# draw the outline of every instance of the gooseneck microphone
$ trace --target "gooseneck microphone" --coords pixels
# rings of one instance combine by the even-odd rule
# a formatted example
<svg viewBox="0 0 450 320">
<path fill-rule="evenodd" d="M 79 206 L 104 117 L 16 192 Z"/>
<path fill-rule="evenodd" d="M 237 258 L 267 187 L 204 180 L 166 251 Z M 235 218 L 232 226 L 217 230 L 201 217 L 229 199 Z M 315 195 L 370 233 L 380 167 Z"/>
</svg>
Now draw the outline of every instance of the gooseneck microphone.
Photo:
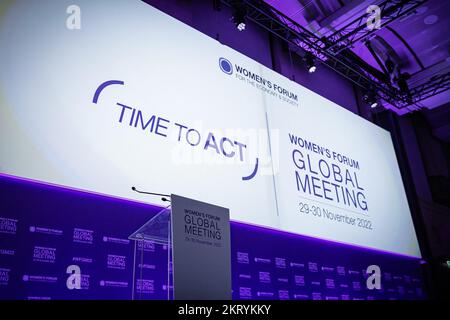
<svg viewBox="0 0 450 320">
<path fill-rule="evenodd" d="M 156 196 L 160 196 L 162 197 L 161 200 L 166 202 L 170 202 L 170 195 L 166 194 L 150 192 L 138 190 L 136 187 L 132 186 L 131 189 L 136 192 L 142 194 L 152 195 Z"/>
</svg>

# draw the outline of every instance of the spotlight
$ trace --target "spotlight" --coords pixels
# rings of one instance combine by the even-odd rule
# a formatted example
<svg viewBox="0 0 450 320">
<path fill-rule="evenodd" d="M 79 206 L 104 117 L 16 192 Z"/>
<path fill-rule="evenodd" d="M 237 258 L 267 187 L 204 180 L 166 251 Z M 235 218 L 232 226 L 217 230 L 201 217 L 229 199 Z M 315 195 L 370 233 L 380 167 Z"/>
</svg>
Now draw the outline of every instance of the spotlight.
<svg viewBox="0 0 450 320">
<path fill-rule="evenodd" d="M 245 30 L 246 24 L 243 22 L 242 22 L 238 24 L 237 27 L 238 30 L 241 31 Z"/>
<path fill-rule="evenodd" d="M 245 19 L 246 15 L 246 11 L 245 8 L 241 7 L 237 7 L 234 12 L 232 19 L 236 27 L 239 31 L 244 31 L 246 27 L 246 23 Z"/>
<path fill-rule="evenodd" d="M 376 96 L 374 92 L 372 91 L 368 91 L 370 92 L 366 92 L 363 96 L 363 101 L 369 105 L 372 109 L 377 107 L 379 104 Z"/>
<path fill-rule="evenodd" d="M 307 69 L 309 73 L 313 73 L 315 72 L 317 68 L 315 64 L 315 60 L 313 55 L 309 52 L 306 52 L 303 58 L 304 61 Z"/>
</svg>

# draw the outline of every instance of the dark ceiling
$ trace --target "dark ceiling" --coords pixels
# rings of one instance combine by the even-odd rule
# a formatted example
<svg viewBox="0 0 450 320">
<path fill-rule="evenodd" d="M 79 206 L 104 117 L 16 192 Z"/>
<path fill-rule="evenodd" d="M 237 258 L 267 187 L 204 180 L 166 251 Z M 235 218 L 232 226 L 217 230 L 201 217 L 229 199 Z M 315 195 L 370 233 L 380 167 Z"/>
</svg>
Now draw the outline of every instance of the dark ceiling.
<svg viewBox="0 0 450 320">
<path fill-rule="evenodd" d="M 319 37 L 328 37 L 337 30 L 341 30 L 358 17 L 366 15 L 366 11 L 369 6 L 374 4 L 383 8 L 385 2 L 398 3 L 417 4 L 412 10 L 384 25 L 369 36 L 354 42 L 350 50 L 376 71 L 389 77 L 386 65 L 387 60 L 393 61 L 400 74 L 407 74 L 407 84 L 409 88 L 417 88 L 438 75 L 449 74 L 450 68 L 450 1 L 446 0 L 410 1 L 388 1 L 324 0 L 265 0 L 265 2 L 310 31 Z M 450 91 L 446 90 L 438 94 L 433 94 L 415 104 L 414 108 L 409 108 L 408 112 L 419 108 L 432 109 L 441 107 L 448 108 Z"/>
</svg>

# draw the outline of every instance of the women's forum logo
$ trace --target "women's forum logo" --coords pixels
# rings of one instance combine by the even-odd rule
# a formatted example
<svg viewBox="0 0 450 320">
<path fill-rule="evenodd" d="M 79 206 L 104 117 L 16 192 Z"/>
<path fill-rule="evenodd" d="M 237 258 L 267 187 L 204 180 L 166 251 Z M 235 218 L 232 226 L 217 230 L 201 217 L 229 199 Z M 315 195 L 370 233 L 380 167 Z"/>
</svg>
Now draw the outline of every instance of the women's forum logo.
<svg viewBox="0 0 450 320">
<path fill-rule="evenodd" d="M 225 58 L 221 57 L 219 60 L 219 65 L 221 70 L 225 73 L 231 75 L 233 72 L 233 67 L 230 61 Z"/>
</svg>

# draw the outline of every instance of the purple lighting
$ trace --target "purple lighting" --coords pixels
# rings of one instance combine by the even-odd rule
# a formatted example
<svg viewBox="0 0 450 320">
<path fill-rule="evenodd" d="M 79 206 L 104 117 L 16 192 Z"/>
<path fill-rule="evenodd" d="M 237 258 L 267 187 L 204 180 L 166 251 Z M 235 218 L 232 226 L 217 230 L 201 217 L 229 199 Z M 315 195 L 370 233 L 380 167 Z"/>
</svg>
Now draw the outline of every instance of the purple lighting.
<svg viewBox="0 0 450 320">
<path fill-rule="evenodd" d="M 345 246 L 386 254 L 395 255 L 401 257 L 413 259 L 420 259 L 422 258 L 389 251 L 377 249 L 375 248 L 356 245 L 329 239 L 321 238 L 289 232 L 264 226 L 252 224 L 235 220 L 231 220 L 231 223 L 238 225 L 243 228 L 247 228 L 249 231 L 256 230 L 263 232 L 267 232 L 278 233 L 285 236 L 296 237 L 308 239 L 315 241 L 323 242 L 325 244 Z M 61 189 L 70 192 L 79 192 L 86 196 L 100 197 L 118 201 L 120 201 L 134 205 L 141 205 L 151 207 L 152 209 L 159 210 L 163 209 L 164 207 L 156 204 L 114 196 L 104 194 L 60 185 L 11 175 L 0 173 L 0 177 L 26 182 L 32 184 L 37 184 L 44 188 L 44 187 Z"/>
<path fill-rule="evenodd" d="M 0 299 L 131 299 L 132 290 L 136 290 L 134 296 L 143 299 L 165 299 L 168 295 L 164 287 L 167 282 L 167 249 L 157 244 L 137 245 L 138 254 L 143 260 L 137 264 L 137 271 L 142 271 L 142 279 L 137 279 L 133 289 L 133 280 L 134 242 L 128 239 L 129 235 L 160 211 L 161 207 L 73 189 L 2 174 L 0 178 L 2 197 L 0 204 L 0 221 L 7 233 L 0 232 L 0 239 L 9 246 L 0 256 L 0 270 L 8 275 L 9 286 L 0 286 Z M 233 299 L 370 299 L 421 299 L 425 297 L 423 292 L 419 264 L 408 258 L 295 234 L 231 221 L 231 252 Z M 390 291 L 368 292 L 365 288 L 365 269 L 372 264 L 376 264 L 393 279 L 385 282 Z M 67 277 L 65 272 L 66 266 L 77 264 L 83 272 L 83 290 L 68 290 L 63 286 Z"/>
<path fill-rule="evenodd" d="M 79 193 L 85 196 L 104 198 L 130 204 L 137 205 L 148 206 L 154 208 L 162 209 L 165 207 L 159 205 L 147 202 L 137 200 L 133 200 L 121 197 L 109 195 L 97 192 L 91 191 L 86 190 L 73 187 L 65 186 L 53 183 L 41 181 L 33 179 L 21 177 L 4 173 L 0 173 L 0 178 L 3 178 L 22 182 L 30 184 L 39 186 L 41 188 L 55 189 L 67 192 Z"/>
<path fill-rule="evenodd" d="M 272 233 L 281 235 L 286 237 L 303 238 L 308 240 L 321 242 L 325 245 L 330 245 L 347 247 L 362 250 L 371 251 L 376 253 L 396 256 L 404 258 L 417 260 L 421 259 L 420 257 L 412 256 L 389 251 L 368 247 L 345 243 L 340 241 L 314 237 L 306 235 L 293 233 L 263 226 L 255 225 L 233 220 L 230 222 L 237 225 L 242 228 L 246 228 L 250 231 L 255 230 L 253 231 L 259 230 L 257 231 Z"/>
</svg>

